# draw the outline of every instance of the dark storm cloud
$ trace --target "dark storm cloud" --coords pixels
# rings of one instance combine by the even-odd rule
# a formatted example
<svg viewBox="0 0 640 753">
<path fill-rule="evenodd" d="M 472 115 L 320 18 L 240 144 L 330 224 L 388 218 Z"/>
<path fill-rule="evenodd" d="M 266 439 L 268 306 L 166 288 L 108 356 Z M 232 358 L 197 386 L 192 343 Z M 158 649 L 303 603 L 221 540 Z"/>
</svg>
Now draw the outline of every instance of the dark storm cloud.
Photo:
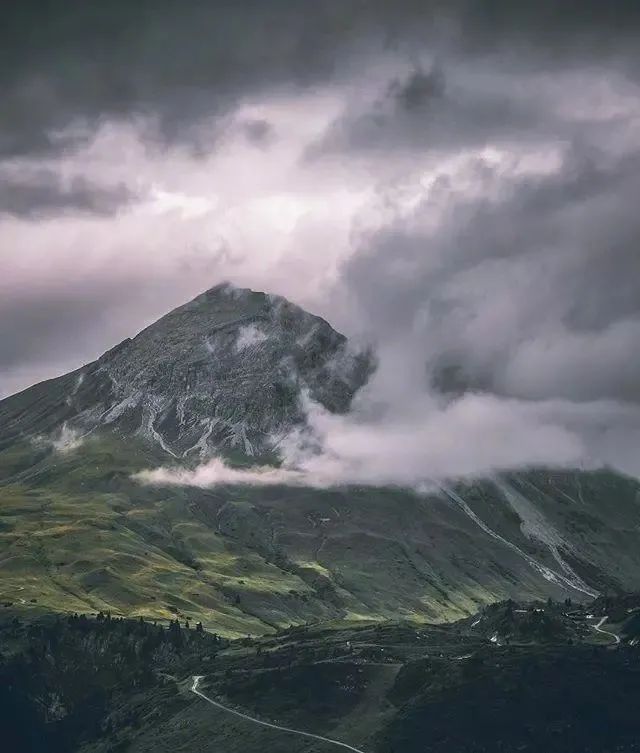
<svg viewBox="0 0 640 753">
<path fill-rule="evenodd" d="M 38 170 L 34 173 L 15 172 L 8 175 L 0 171 L 0 216 L 5 215 L 22 218 L 36 218 L 68 212 L 75 212 L 106 216 L 111 215 L 136 200 L 136 194 L 123 185 L 108 188 L 96 185 L 81 176 L 65 181 L 53 171 L 45 170 Z"/>
<path fill-rule="evenodd" d="M 157 114 L 162 137 L 193 139 L 204 138 L 193 126 L 202 116 L 224 112 L 240 95 L 258 92 L 265 85 L 303 85 L 330 77 L 334 68 L 336 48 L 348 41 L 358 47 L 358 40 L 347 37 L 351 14 L 340 10 L 341 4 L 333 1 L 303 7 L 291 2 L 173 2 L 169 0 L 101 3 L 69 2 L 62 4 L 29 0 L 13 4 L 4 12 L 0 44 L 0 85 L 3 91 L 3 119 L 0 134 L 0 150 L 6 154 L 52 149 L 61 146 L 51 133 L 76 120 L 93 125 L 99 118 Z M 86 133 L 78 132 L 77 140 L 86 139 Z"/>
<path fill-rule="evenodd" d="M 533 4 L 527 0 L 454 0 L 452 7 L 460 25 L 460 32 L 469 42 L 481 45 L 498 43 L 502 39 L 515 40 L 543 50 L 551 50 L 561 55 L 580 55 L 591 58 L 601 53 L 619 53 L 621 45 L 635 42 L 635 36 L 640 26 L 640 9 L 635 0 L 619 0 L 614 3 L 604 3 L 599 0 L 569 0 L 559 3 L 554 0 L 541 0 Z"/>
<path fill-rule="evenodd" d="M 395 0 L 327 0 L 305 4 L 292 0 L 247 0 L 243 2 L 152 0 L 89 3 L 79 0 L 57 3 L 46 0 L 23 0 L 4 7 L 0 35 L 0 87 L 3 93 L 3 115 L 0 127 L 0 154 L 26 154 L 59 150 L 85 139 L 100 118 L 158 115 L 161 138 L 200 142 L 211 136 L 195 126 L 203 116 L 223 112 L 240 97 L 273 86 L 308 86 L 342 76 L 351 63 L 366 65 L 371 56 L 386 48 L 409 54 L 428 48 L 433 52 L 454 49 L 460 54 L 513 54 L 511 63 L 529 54 L 537 65 L 551 65 L 554 57 L 588 59 L 604 56 L 635 57 L 634 40 L 640 18 L 637 2 L 604 3 L 597 0 L 579 0 L 529 2 L 462 0 Z M 61 137 L 59 131 L 74 121 L 89 127 Z"/>
<path fill-rule="evenodd" d="M 427 71 L 417 68 L 383 86 L 383 90 L 371 106 L 363 110 L 352 106 L 329 127 L 328 131 L 308 153 L 316 159 L 333 152 L 388 151 L 438 150 L 479 146 L 510 138 L 540 138 L 552 132 L 561 137 L 564 129 L 558 118 L 548 111 L 541 111 L 539 99 L 523 97 L 517 80 L 476 80 L 468 74 L 450 75 L 439 65 Z"/>
<path fill-rule="evenodd" d="M 243 123 L 241 127 L 248 141 L 256 146 L 265 147 L 269 145 L 276 136 L 273 128 L 269 122 L 265 120 L 258 120 L 254 119 Z"/>
<path fill-rule="evenodd" d="M 417 68 L 403 81 L 394 81 L 390 89 L 389 93 L 394 103 L 396 110 L 411 112 L 424 110 L 434 102 L 436 103 L 445 95 L 445 84 L 444 75 L 441 69 L 434 67 L 429 73 Z"/>
</svg>

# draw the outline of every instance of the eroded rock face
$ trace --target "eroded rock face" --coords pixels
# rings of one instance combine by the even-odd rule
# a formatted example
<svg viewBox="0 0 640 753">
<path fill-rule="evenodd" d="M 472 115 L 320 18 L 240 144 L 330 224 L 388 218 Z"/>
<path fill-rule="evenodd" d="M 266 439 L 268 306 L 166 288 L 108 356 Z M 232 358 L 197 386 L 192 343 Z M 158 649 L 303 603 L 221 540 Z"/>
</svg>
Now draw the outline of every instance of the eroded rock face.
<svg viewBox="0 0 640 753">
<path fill-rule="evenodd" d="M 332 412 L 346 412 L 357 389 L 366 381 L 371 369 L 370 355 L 352 353 L 344 336 L 334 331 L 326 321 L 310 314 L 282 298 L 227 285 L 216 286 L 156 322 L 134 338 L 125 341 L 77 372 L 38 386 L 0 403 L 0 415 L 11 434 L 49 433 L 64 426 L 66 431 L 85 433 L 105 426 L 119 433 L 143 435 L 176 456 L 205 455 L 222 448 L 235 448 L 250 456 L 269 450 L 277 439 L 305 421 L 301 398 L 304 392 Z"/>
</svg>

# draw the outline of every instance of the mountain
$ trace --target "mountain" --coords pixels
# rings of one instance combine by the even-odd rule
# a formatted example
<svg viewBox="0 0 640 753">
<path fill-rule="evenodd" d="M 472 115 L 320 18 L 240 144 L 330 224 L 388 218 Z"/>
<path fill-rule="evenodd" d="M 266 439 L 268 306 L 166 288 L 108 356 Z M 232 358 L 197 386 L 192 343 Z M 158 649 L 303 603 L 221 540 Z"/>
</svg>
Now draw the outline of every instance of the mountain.
<svg viewBox="0 0 640 753">
<path fill-rule="evenodd" d="M 323 320 L 280 298 L 224 285 L 213 288 L 76 372 L 37 385 L 0 403 L 0 603 L 8 610 L 99 612 L 164 619 L 187 616 L 226 636 L 267 634 L 291 624 L 400 619 L 434 623 L 464 618 L 484 605 L 504 599 L 584 599 L 638 589 L 640 580 L 640 486 L 637 481 L 609 471 L 531 469 L 448 487 L 422 496 L 403 489 L 349 487 L 327 490 L 296 487 L 219 486 L 212 489 L 141 484 L 136 474 L 163 465 L 192 466 L 201 458 L 222 454 L 233 465 L 272 461 L 279 436 L 305 424 L 302 396 L 307 393 L 331 412 L 345 411 L 374 366 L 371 355 L 353 353 L 346 339 Z"/>
<path fill-rule="evenodd" d="M 132 339 L 125 340 L 92 363 L 71 374 L 44 383 L 0 403 L 0 440 L 5 445 L 23 436 L 64 432 L 66 437 L 83 437 L 98 429 L 108 429 L 125 437 L 138 436 L 157 443 L 170 455 L 185 457 L 192 453 L 205 456 L 217 449 L 238 449 L 250 456 L 269 450 L 273 442 L 304 420 L 299 399 L 302 389 L 331 412 L 346 412 L 356 390 L 365 382 L 371 367 L 369 355 L 350 353 L 345 337 L 334 331 L 328 323 L 279 297 L 222 284 L 209 290 L 159 320 Z"/>
</svg>

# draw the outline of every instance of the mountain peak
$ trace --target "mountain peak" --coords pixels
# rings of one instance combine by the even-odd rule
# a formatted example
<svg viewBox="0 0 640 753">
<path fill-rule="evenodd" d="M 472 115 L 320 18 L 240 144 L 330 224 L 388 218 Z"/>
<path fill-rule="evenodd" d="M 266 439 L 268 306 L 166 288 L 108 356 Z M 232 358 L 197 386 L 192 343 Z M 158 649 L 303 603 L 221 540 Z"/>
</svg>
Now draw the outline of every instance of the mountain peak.
<svg viewBox="0 0 640 753">
<path fill-rule="evenodd" d="M 98 430 L 112 430 L 122 434 L 136 434 L 156 443 L 174 456 L 206 455 L 225 448 L 236 448 L 251 456 L 268 450 L 281 436 L 305 421 L 301 397 L 303 391 L 332 412 L 346 412 L 356 390 L 366 381 L 370 368 L 369 356 L 351 352 L 345 337 L 333 330 L 327 322 L 282 298 L 225 283 L 215 286 L 156 321 L 133 338 L 123 342 L 77 372 L 31 389 L 0 404 L 0 415 L 16 425 L 13 405 L 30 418 L 17 423 L 48 434 L 64 425 L 84 434 Z"/>
<path fill-rule="evenodd" d="M 259 291 L 255 291 L 250 288 L 245 288 L 237 286 L 229 281 L 225 281 L 214 286 L 208 289 L 191 300 L 179 308 L 205 306 L 214 303 L 222 304 L 224 301 L 228 305 L 234 305 L 240 307 L 253 304 L 259 301 L 270 300 L 286 300 L 279 297 Z"/>
</svg>

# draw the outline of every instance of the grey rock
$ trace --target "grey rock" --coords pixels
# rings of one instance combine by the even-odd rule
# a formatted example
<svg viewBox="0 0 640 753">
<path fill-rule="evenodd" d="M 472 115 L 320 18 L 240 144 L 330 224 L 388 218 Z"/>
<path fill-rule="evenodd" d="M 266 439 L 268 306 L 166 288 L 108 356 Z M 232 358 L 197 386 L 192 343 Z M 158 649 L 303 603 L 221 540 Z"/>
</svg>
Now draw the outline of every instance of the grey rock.
<svg viewBox="0 0 640 753">
<path fill-rule="evenodd" d="M 269 452 L 285 434 L 305 423 L 302 397 L 304 393 L 331 412 L 346 412 L 356 391 L 366 382 L 373 365 L 370 353 L 352 353 L 344 336 L 334 331 L 327 322 L 282 298 L 224 284 L 215 287 L 173 311 L 131 339 L 127 339 L 90 364 L 71 374 L 39 385 L 0 403 L 0 442 L 5 443 L 20 435 L 47 434 L 63 429 L 82 435 L 104 429 L 127 435 L 139 435 L 161 446 L 166 452 L 179 457 L 206 456 L 220 450 L 236 450 L 249 457 Z"/>
</svg>

